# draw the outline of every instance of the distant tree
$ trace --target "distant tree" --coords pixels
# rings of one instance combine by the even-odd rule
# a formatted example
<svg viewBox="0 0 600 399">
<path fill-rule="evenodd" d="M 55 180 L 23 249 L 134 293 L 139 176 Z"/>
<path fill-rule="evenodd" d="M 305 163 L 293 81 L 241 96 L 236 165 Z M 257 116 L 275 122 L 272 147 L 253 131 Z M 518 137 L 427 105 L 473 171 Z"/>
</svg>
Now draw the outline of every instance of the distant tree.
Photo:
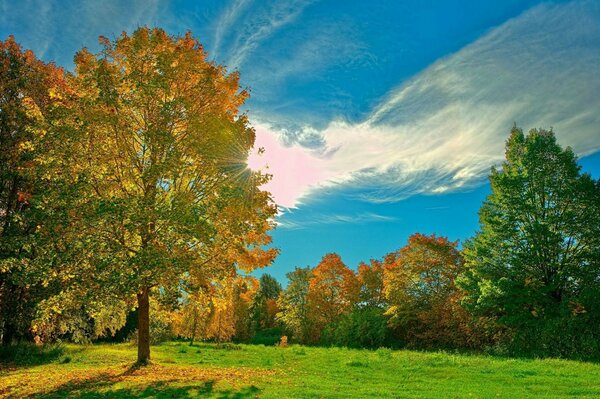
<svg viewBox="0 0 600 399">
<path fill-rule="evenodd" d="M 75 300 L 81 297 L 87 303 L 104 303 L 107 299 L 129 303 L 138 302 L 138 363 L 146 363 L 150 358 L 149 335 L 149 296 L 163 290 L 176 291 L 183 275 L 189 274 L 211 281 L 214 277 L 224 283 L 232 283 L 231 275 L 239 268 L 248 271 L 271 262 L 277 250 L 264 248 L 270 241 L 267 231 L 271 228 L 276 209 L 268 193 L 258 190 L 267 178 L 248 170 L 246 163 L 247 156 L 254 143 L 255 135 L 245 116 L 237 111 L 249 94 L 240 88 L 237 73 L 227 74 L 224 68 L 208 61 L 201 46 L 189 33 L 182 37 L 171 37 L 160 29 L 139 28 L 130 36 L 124 33 L 113 42 L 101 37 L 102 51 L 96 55 L 84 49 L 75 56 L 75 72 L 71 81 L 77 96 L 69 118 L 49 132 L 55 141 L 53 156 L 71 161 L 59 172 L 73 176 L 77 189 L 78 206 L 70 210 L 61 235 L 71 234 L 71 247 L 78 249 L 72 262 L 49 266 L 48 275 L 57 274 L 68 280 L 69 289 L 61 293 L 64 306 L 78 306 Z M 214 306 L 222 321 L 214 330 L 218 337 L 230 336 L 230 301 L 223 299 Z M 231 287 L 223 287 L 222 298 L 231 297 Z"/>
<path fill-rule="evenodd" d="M 233 282 L 225 280 L 219 283 L 217 287 L 212 294 L 210 302 L 210 315 L 207 321 L 207 326 L 203 338 L 207 339 L 211 339 L 218 342 L 225 342 L 230 341 L 235 334 L 236 320 L 235 306 L 236 304 L 236 288 Z"/>
<path fill-rule="evenodd" d="M 552 131 L 532 129 L 526 137 L 519 128 L 514 127 L 506 143 L 506 159 L 501 168 L 493 168 L 489 177 L 492 191 L 479 211 L 481 229 L 465 247 L 466 270 L 459 283 L 466 292 L 465 305 L 478 316 L 492 318 L 500 328 L 509 328 L 509 336 L 520 350 L 567 356 L 577 352 L 595 351 L 600 355 L 600 331 L 597 327 L 600 320 L 600 210 L 600 182 L 583 173 L 571 148 L 561 149 Z"/>
<path fill-rule="evenodd" d="M 312 276 L 310 280 L 308 298 L 308 303 L 309 317 L 311 329 L 311 340 L 318 341 L 322 331 L 326 325 L 337 320 L 342 314 L 349 313 L 358 300 L 360 288 L 355 273 L 345 265 L 339 255 L 333 253 L 329 253 L 324 256 L 321 261 L 312 271 Z"/>
<path fill-rule="evenodd" d="M 286 331 L 288 331 L 297 342 L 307 343 L 309 339 L 310 324 L 308 310 L 308 298 L 310 282 L 312 275 L 312 271 L 309 267 L 303 268 L 296 267 L 294 271 L 287 273 L 288 284 L 286 289 L 282 291 L 277 301 L 277 305 L 279 310 L 275 317 L 284 325 Z"/>
<path fill-rule="evenodd" d="M 345 312 L 338 318 L 326 325 L 321 335 L 321 344 L 363 348 L 377 348 L 385 345 L 388 341 L 387 318 L 384 314 L 387 306 L 387 301 L 384 294 L 384 263 L 378 260 L 371 259 L 370 264 L 361 262 L 358 268 L 356 283 L 358 288 L 358 298 L 350 310 Z"/>
<path fill-rule="evenodd" d="M 361 262 L 358 268 L 358 280 L 360 285 L 359 304 L 362 307 L 384 308 L 386 304 L 384 289 L 384 263 L 378 260 L 372 259 L 371 260 L 369 265 Z"/>
<path fill-rule="evenodd" d="M 259 287 L 253 299 L 250 310 L 251 321 L 253 330 L 256 331 L 267 328 L 271 328 L 275 325 L 277 309 L 276 301 L 281 291 L 281 286 L 277 280 L 272 276 L 265 273 L 259 278 Z"/>
<path fill-rule="evenodd" d="M 251 308 L 260 286 L 259 280 L 251 276 L 239 276 L 236 283 L 235 308 L 235 318 L 236 322 L 235 329 L 235 334 L 234 338 L 239 341 L 248 342 L 252 337 L 253 331 L 252 327 Z"/>
<path fill-rule="evenodd" d="M 212 296 L 211 287 L 203 287 L 188 294 L 182 299 L 183 303 L 179 309 L 173 313 L 172 317 L 173 331 L 175 335 L 179 337 L 188 338 L 191 347 L 197 339 L 206 337 L 206 331 L 212 312 Z"/>
<path fill-rule="evenodd" d="M 228 341 L 234 338 L 244 341 L 248 340 L 252 334 L 249 329 L 250 323 L 250 305 L 258 288 L 258 280 L 251 276 L 234 276 L 221 281 L 214 280 L 200 282 L 199 286 L 193 288 L 182 299 L 182 304 L 172 315 L 173 332 L 176 336 L 188 338 L 192 346 L 197 339 L 205 340 L 210 338 L 220 342 Z"/>
<path fill-rule="evenodd" d="M 385 312 L 390 318 L 390 325 L 396 329 L 405 341 L 412 344 L 429 345 L 447 345 L 453 343 L 455 334 L 452 327 L 454 314 L 460 310 L 451 308 L 457 293 L 454 280 L 462 270 L 463 259 L 456 247 L 459 242 L 452 242 L 444 237 L 439 237 L 434 234 L 430 236 L 417 233 L 409 237 L 408 244 L 397 252 L 387 255 L 385 261 L 384 291 L 390 308 Z"/>
</svg>

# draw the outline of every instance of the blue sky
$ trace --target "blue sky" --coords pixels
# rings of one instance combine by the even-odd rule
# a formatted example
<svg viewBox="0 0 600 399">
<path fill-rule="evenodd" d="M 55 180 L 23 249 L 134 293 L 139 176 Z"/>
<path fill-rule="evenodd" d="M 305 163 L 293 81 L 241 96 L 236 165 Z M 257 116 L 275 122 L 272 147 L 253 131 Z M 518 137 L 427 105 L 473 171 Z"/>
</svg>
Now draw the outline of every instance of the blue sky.
<svg viewBox="0 0 600 399">
<path fill-rule="evenodd" d="M 266 154 L 253 160 L 275 176 L 270 187 L 283 211 L 273 238 L 282 255 L 266 271 L 281 279 L 295 266 L 315 265 L 326 252 L 338 252 L 349 266 L 400 248 L 412 232 L 436 233 L 464 241 L 477 230 L 477 210 L 489 191 L 486 177 L 490 167 L 502 161 L 504 142 L 514 121 L 523 128 L 553 127 L 561 144 L 574 147 L 585 170 L 600 178 L 600 1 L 541 2 L 537 1 L 293 1 L 242 0 L 234 1 L 58 1 L 0 1 L 0 38 L 13 33 L 18 41 L 44 59 L 71 68 L 73 53 L 84 46 L 97 50 L 98 35 L 113 37 L 142 25 L 161 26 L 174 35 L 190 30 L 204 45 L 211 59 L 241 73 L 242 84 L 250 88 L 252 96 L 246 107 Z"/>
</svg>

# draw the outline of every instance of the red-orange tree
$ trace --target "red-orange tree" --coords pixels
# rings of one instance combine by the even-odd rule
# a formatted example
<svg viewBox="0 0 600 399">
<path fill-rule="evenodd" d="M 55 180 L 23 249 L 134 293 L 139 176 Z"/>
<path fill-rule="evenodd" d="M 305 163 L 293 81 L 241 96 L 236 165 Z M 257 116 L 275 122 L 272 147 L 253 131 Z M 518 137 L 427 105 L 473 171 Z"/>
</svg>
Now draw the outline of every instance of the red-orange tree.
<svg viewBox="0 0 600 399">
<path fill-rule="evenodd" d="M 343 262 L 340 256 L 334 253 L 329 253 L 324 256 L 321 261 L 312 271 L 312 277 L 309 284 L 308 301 L 308 308 L 309 324 L 312 328 L 311 337 L 312 341 L 318 341 L 323 328 L 328 324 L 338 319 L 340 315 L 349 312 L 354 304 L 358 301 L 359 289 L 358 281 L 354 272 L 347 267 Z"/>
</svg>

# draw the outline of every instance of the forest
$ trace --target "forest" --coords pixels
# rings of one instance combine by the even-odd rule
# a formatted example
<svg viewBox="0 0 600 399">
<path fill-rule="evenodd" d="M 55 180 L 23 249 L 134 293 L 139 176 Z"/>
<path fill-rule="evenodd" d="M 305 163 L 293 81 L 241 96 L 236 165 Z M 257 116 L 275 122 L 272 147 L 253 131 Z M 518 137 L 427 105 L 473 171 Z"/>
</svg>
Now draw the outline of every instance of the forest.
<svg viewBox="0 0 600 399">
<path fill-rule="evenodd" d="M 353 266 L 346 264 L 333 247 L 316 265 L 299 265 L 287 275 L 287 282 L 278 282 L 267 269 L 279 252 L 269 233 L 276 228 L 277 208 L 270 193 L 261 189 L 271 175 L 249 169 L 246 160 L 256 138 L 247 114 L 240 110 L 250 93 L 239 86 L 239 74 L 208 60 L 202 45 L 190 34 L 171 36 L 159 28 L 141 28 L 113 39 L 100 38 L 101 51 L 95 54 L 84 48 L 75 55 L 73 72 L 40 60 L 11 37 L 0 43 L 0 329 L 2 362 L 15 362 L 19 345 L 50 347 L 57 342 L 95 344 L 133 342 L 137 345 L 137 365 L 149 364 L 152 345 L 178 340 L 183 348 L 211 342 L 221 346 L 245 344 L 285 347 L 289 345 L 377 349 L 441 350 L 514 357 L 600 361 L 600 181 L 581 171 L 575 152 L 559 145 L 553 130 L 508 127 L 504 162 L 489 172 L 491 192 L 479 210 L 480 229 L 465 243 L 434 234 L 415 233 L 395 251 Z"/>
</svg>

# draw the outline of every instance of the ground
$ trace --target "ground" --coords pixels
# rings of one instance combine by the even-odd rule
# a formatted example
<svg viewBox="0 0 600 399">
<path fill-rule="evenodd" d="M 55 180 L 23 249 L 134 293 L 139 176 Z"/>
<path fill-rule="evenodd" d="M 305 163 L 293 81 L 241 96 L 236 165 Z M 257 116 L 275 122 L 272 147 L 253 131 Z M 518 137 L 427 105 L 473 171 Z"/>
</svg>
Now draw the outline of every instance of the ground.
<svg viewBox="0 0 600 399">
<path fill-rule="evenodd" d="M 245 345 L 226 345 L 204 344 L 192 346 L 179 341 L 152 347 L 152 365 L 141 368 L 130 367 L 136 356 L 136 348 L 129 344 L 99 344 L 87 346 L 68 345 L 35 358 L 23 357 L 0 365 L 0 397 L 13 398 L 237 398 L 424 398 L 560 398 L 567 397 L 600 398 L 600 364 L 560 360 L 510 359 L 476 355 L 466 355 L 437 352 L 393 351 L 384 348 L 374 351 L 337 348 L 319 348 L 292 346 L 286 348 Z"/>
</svg>

